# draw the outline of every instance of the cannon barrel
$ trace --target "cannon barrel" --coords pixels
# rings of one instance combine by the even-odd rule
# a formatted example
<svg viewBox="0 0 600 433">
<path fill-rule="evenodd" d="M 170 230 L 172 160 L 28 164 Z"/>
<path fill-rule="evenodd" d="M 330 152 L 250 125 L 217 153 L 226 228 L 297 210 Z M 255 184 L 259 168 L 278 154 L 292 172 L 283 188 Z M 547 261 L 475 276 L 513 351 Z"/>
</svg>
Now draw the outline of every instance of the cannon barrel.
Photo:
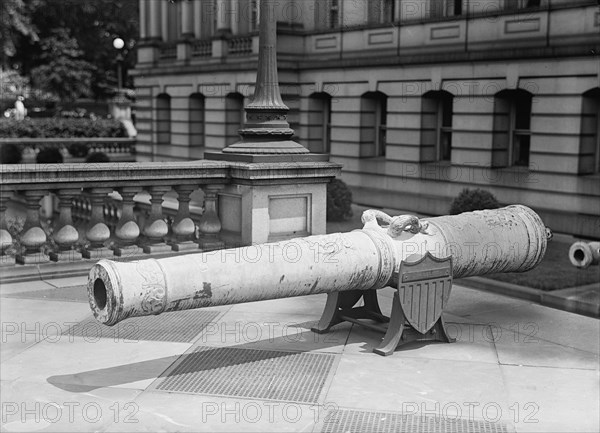
<svg viewBox="0 0 600 433">
<path fill-rule="evenodd" d="M 580 268 L 587 268 L 592 265 L 598 265 L 600 262 L 600 242 L 585 242 L 579 241 L 572 244 L 569 250 L 569 258 L 573 266 Z"/>
<path fill-rule="evenodd" d="M 90 306 L 97 320 L 107 325 L 113 325 L 129 317 L 160 314 L 164 312 L 339 291 L 377 289 L 393 283 L 397 279 L 400 262 L 417 260 L 428 253 L 438 258 L 452 257 L 454 278 L 502 272 L 523 272 L 535 267 L 544 256 L 549 232 L 537 214 L 525 206 L 516 205 L 500 209 L 474 212 L 419 220 L 416 216 L 405 215 L 393 218 L 379 211 L 366 211 L 363 215 L 364 228 L 350 232 L 307 237 L 272 243 L 159 259 L 149 259 L 127 263 L 101 260 L 90 270 L 88 284 Z"/>
</svg>

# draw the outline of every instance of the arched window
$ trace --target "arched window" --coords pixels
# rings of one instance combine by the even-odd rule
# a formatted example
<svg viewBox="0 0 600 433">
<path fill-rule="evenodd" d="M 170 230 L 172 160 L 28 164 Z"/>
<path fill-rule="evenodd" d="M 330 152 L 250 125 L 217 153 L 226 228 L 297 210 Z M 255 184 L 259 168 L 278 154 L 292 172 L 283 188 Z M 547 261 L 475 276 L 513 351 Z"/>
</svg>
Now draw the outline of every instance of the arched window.
<svg viewBox="0 0 600 433">
<path fill-rule="evenodd" d="M 171 97 L 165 93 L 161 93 L 156 98 L 156 136 L 157 144 L 171 144 Z"/>
<path fill-rule="evenodd" d="M 530 129 L 532 106 L 532 94 L 523 90 L 505 90 L 495 94 L 494 105 L 494 127 L 492 165 L 496 167 L 517 166 L 529 167 L 531 133 Z"/>
<path fill-rule="evenodd" d="M 367 92 L 361 98 L 361 113 L 360 136 L 360 157 L 378 157 L 386 155 L 387 111 L 387 95 L 381 92 Z"/>
<path fill-rule="evenodd" d="M 600 88 L 595 88 L 583 94 L 582 104 L 581 125 L 581 135 L 579 155 L 579 174 L 588 174 L 600 172 Z"/>
<path fill-rule="evenodd" d="M 245 119 L 244 102 L 244 97 L 242 94 L 235 92 L 236 93 L 231 93 L 226 96 L 225 105 L 225 124 L 226 145 L 234 144 L 240 140 L 240 137 L 238 131 L 243 127 Z"/>
<path fill-rule="evenodd" d="M 453 105 L 453 95 L 446 91 L 431 91 L 423 95 L 421 119 L 421 161 L 425 162 L 438 161 L 451 161 L 452 137 Z"/>
<path fill-rule="evenodd" d="M 324 92 L 312 94 L 309 98 L 308 125 L 308 138 L 307 143 L 310 151 L 316 153 L 329 153 L 331 150 L 330 146 L 331 136 L 331 95 Z"/>
<path fill-rule="evenodd" d="M 190 147 L 203 147 L 205 144 L 205 99 L 203 95 L 199 93 L 195 93 L 189 96 L 189 137 Z"/>
</svg>

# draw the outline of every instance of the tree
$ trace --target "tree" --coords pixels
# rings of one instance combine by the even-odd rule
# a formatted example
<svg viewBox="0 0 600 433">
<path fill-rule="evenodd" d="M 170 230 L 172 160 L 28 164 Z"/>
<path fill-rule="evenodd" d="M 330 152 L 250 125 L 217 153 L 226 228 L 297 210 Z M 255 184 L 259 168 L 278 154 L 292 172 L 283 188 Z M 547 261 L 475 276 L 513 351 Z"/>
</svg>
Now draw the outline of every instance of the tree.
<svg viewBox="0 0 600 433">
<path fill-rule="evenodd" d="M 1 51 L 2 60 L 0 64 L 4 69 L 8 69 L 7 59 L 16 55 L 16 46 L 20 38 L 27 38 L 34 42 L 38 40 L 37 32 L 31 21 L 29 12 L 23 0 L 3 0 L 0 3 L 0 41 L 2 52 Z"/>
<path fill-rule="evenodd" d="M 10 64 L 23 74 L 30 77 L 34 83 L 43 82 L 46 87 L 59 88 L 58 82 L 75 81 L 63 94 L 72 95 L 78 92 L 100 98 L 112 95 L 116 87 L 116 61 L 117 53 L 111 44 L 115 37 L 120 37 L 127 43 L 123 51 L 124 59 L 123 66 L 125 70 L 134 66 L 135 59 L 132 54 L 138 35 L 138 0 L 25 0 L 0 0 L 1 4 L 14 2 L 21 5 L 18 9 L 36 31 L 39 40 L 26 36 L 21 32 L 13 32 L 15 49 L 9 53 Z M 62 81 L 53 71 L 53 67 L 60 67 L 63 72 L 69 72 Z M 60 60 L 52 58 L 53 53 L 58 53 L 62 56 Z M 83 73 L 77 74 L 75 68 L 83 67 Z"/>
<path fill-rule="evenodd" d="M 82 59 L 83 51 L 79 49 L 78 41 L 70 36 L 68 30 L 63 28 L 59 28 L 52 31 L 52 36 L 43 39 L 40 45 L 42 52 L 40 58 L 44 63 L 31 70 L 32 81 L 36 87 L 54 94 L 62 101 L 71 101 L 83 96 L 91 96 L 92 71 L 96 68 L 87 61 Z"/>
</svg>

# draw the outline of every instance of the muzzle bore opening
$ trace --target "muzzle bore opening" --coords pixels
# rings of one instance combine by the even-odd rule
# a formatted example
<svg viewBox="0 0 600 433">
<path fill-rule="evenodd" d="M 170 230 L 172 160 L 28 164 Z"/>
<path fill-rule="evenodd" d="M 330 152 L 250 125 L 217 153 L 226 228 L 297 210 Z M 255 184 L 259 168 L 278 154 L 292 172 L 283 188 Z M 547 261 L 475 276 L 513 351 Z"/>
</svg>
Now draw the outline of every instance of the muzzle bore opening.
<svg viewBox="0 0 600 433">
<path fill-rule="evenodd" d="M 97 306 L 97 308 L 101 310 L 105 308 L 107 303 L 107 293 L 105 285 L 102 279 L 97 278 L 94 283 L 94 291 L 93 289 L 94 296 L 94 300 Z"/>
<path fill-rule="evenodd" d="M 574 259 L 578 262 L 580 263 L 584 261 L 585 257 L 585 252 L 581 249 L 576 249 L 573 254 Z"/>
</svg>

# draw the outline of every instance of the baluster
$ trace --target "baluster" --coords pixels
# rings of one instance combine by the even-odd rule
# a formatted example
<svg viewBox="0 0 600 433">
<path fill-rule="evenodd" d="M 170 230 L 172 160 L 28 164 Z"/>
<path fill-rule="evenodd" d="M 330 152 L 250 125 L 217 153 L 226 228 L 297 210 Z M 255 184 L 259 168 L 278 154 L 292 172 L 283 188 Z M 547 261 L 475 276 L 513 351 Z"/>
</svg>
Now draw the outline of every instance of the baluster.
<svg viewBox="0 0 600 433">
<path fill-rule="evenodd" d="M 6 219 L 6 214 L 7 204 L 8 200 L 12 197 L 12 193 L 3 191 L 0 194 L 0 267 L 14 265 L 15 263 L 15 258 L 7 255 L 5 255 L 5 250 L 9 248 L 12 245 L 13 239 L 8 230 Z"/>
<path fill-rule="evenodd" d="M 168 233 L 168 226 L 163 216 L 162 209 L 163 195 L 172 188 L 168 186 L 151 186 L 148 191 L 151 196 L 151 212 L 144 226 L 143 233 L 146 245 L 143 248 L 144 253 L 148 254 L 166 252 L 172 251 L 171 246 L 166 244 L 164 239 Z"/>
<path fill-rule="evenodd" d="M 115 256 L 131 256 L 141 254 L 142 249 L 135 244 L 140 234 L 140 229 L 135 217 L 134 210 L 135 203 L 134 200 L 135 195 L 141 191 L 141 187 L 123 187 L 118 190 L 122 198 L 122 206 L 121 215 L 115 230 L 115 235 L 117 239 L 117 245 L 114 249 Z"/>
<path fill-rule="evenodd" d="M 47 240 L 47 236 L 40 224 L 40 201 L 47 193 L 47 191 L 39 190 L 28 190 L 23 193 L 27 202 L 27 214 L 21 237 L 21 244 L 26 249 L 25 254 L 21 253 L 16 256 L 16 261 L 21 264 L 27 264 L 44 263 L 49 261 L 49 257 L 40 250 Z"/>
<path fill-rule="evenodd" d="M 90 244 L 88 247 L 84 248 L 82 252 L 84 257 L 88 259 L 96 259 L 113 256 L 113 251 L 106 247 L 105 243 L 110 237 L 110 230 L 104 220 L 104 203 L 107 195 L 114 190 L 111 188 L 93 188 L 89 190 L 91 197 L 91 215 L 86 232 L 86 237 Z"/>
<path fill-rule="evenodd" d="M 223 185 L 207 185 L 202 188 L 205 194 L 204 201 L 204 211 L 201 219 L 199 223 L 199 228 L 201 235 L 199 242 L 200 247 L 203 251 L 220 249 L 224 248 L 224 242 L 218 237 L 222 227 L 216 208 L 217 202 L 218 191 L 222 189 Z"/>
<path fill-rule="evenodd" d="M 193 236 L 195 232 L 195 225 L 190 215 L 189 203 L 191 199 L 189 195 L 199 187 L 196 185 L 181 185 L 174 188 L 178 195 L 178 212 L 172 226 L 172 231 L 175 237 L 170 244 L 172 246 L 172 250 L 177 251 L 197 250 L 199 247 L 197 243 L 193 241 Z"/>
<path fill-rule="evenodd" d="M 53 239 L 59 248 L 59 252 L 52 252 L 49 258 L 53 261 L 74 261 L 82 259 L 82 254 L 73 248 L 79 239 L 79 233 L 74 226 L 72 215 L 72 203 L 74 198 L 80 194 L 80 189 L 62 189 L 58 191 L 59 205 L 59 219 L 53 234 Z"/>
</svg>

